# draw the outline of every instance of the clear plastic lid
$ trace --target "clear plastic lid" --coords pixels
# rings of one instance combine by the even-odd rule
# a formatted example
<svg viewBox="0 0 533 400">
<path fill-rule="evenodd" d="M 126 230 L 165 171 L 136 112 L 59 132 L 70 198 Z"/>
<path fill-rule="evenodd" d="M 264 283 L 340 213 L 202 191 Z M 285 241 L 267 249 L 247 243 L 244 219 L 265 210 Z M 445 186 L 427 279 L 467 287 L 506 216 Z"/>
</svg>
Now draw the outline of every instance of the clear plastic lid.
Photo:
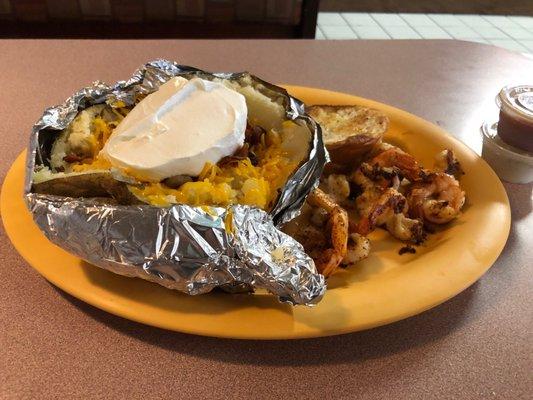
<svg viewBox="0 0 533 400">
<path fill-rule="evenodd" d="M 502 89 L 496 99 L 497 104 L 501 108 L 506 108 L 511 110 L 525 118 L 533 121 L 533 85 L 521 85 L 519 86 L 507 86 Z"/>
</svg>

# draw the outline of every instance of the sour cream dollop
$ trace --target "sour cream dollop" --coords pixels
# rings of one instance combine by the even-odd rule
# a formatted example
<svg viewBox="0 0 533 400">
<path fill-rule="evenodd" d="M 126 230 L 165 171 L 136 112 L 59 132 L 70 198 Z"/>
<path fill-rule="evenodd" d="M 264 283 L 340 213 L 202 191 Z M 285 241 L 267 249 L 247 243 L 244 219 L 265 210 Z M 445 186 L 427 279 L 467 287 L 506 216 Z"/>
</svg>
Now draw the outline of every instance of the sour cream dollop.
<svg viewBox="0 0 533 400">
<path fill-rule="evenodd" d="M 198 176 L 207 162 L 215 163 L 224 157 L 231 155 L 244 144 L 247 117 L 247 108 L 244 96 L 220 83 L 194 78 L 189 80 L 176 76 L 164 84 L 158 90 L 139 102 L 116 128 L 102 150 L 103 154 L 114 167 L 131 173 L 137 178 L 152 182 L 158 182 L 166 178 L 177 175 Z"/>
</svg>

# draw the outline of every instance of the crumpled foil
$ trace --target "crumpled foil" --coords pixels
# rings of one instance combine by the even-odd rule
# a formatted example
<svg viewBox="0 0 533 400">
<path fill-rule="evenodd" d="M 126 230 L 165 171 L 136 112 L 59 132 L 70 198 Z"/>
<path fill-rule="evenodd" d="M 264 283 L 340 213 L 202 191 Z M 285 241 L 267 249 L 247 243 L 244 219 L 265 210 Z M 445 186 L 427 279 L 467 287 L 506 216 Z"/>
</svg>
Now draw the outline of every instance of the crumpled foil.
<svg viewBox="0 0 533 400">
<path fill-rule="evenodd" d="M 307 195 L 317 183 L 327 158 L 319 126 L 305 114 L 303 104 L 282 89 L 247 73 L 210 73 L 164 60 L 157 60 L 148 63 L 134 73 L 130 79 L 111 86 L 98 82 L 79 91 L 60 105 L 48 109 L 34 126 L 27 161 L 25 189 L 25 199 L 36 223 L 52 242 L 90 263 L 118 274 L 145 279 L 191 295 L 204 294 L 218 287 L 231 292 L 262 288 L 279 297 L 281 301 L 296 304 L 314 305 L 321 300 L 326 288 L 324 277 L 317 273 L 314 263 L 300 244 L 276 228 L 297 215 Z M 308 157 L 296 172 L 291 176 L 270 213 L 254 207 L 237 205 L 226 208 L 179 205 L 163 208 L 146 205 L 127 206 L 106 204 L 100 199 L 78 199 L 31 193 L 32 177 L 35 165 L 47 165 L 51 146 L 56 137 L 74 118 L 78 112 L 94 104 L 120 100 L 129 105 L 133 104 L 137 93 L 151 93 L 173 76 L 198 76 L 204 79 L 225 79 L 237 81 L 250 77 L 255 89 L 284 104 L 287 118 L 307 124 L 313 135 Z"/>
</svg>

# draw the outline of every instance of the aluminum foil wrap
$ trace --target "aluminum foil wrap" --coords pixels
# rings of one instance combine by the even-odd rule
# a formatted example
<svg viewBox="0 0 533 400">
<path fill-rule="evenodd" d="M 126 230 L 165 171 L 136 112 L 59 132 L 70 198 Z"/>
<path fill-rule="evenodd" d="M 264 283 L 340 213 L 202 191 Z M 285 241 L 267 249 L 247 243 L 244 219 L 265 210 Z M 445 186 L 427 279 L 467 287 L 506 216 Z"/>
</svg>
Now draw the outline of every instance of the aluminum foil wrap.
<svg viewBox="0 0 533 400">
<path fill-rule="evenodd" d="M 282 89 L 247 73 L 210 73 L 164 60 L 148 62 L 129 79 L 111 86 L 98 82 L 79 91 L 60 105 L 48 109 L 34 126 L 29 149 L 26 172 L 25 199 L 36 223 L 52 242 L 92 264 L 122 275 L 142 278 L 191 295 L 206 293 L 218 287 L 228 291 L 265 289 L 286 303 L 311 305 L 317 303 L 324 294 L 326 287 L 324 277 L 317 272 L 313 262 L 300 244 L 276 228 L 297 215 L 307 195 L 317 183 L 327 158 L 319 126 L 305 114 L 303 104 Z M 68 126 L 78 112 L 92 105 L 120 100 L 127 105 L 133 105 L 136 94 L 149 94 L 173 76 L 198 77 L 205 79 L 251 80 L 255 89 L 284 105 L 287 118 L 307 125 L 312 133 L 312 140 L 308 157 L 289 179 L 273 209 L 268 213 L 255 207 L 237 205 L 226 208 L 179 205 L 163 208 L 146 205 L 127 206 L 110 204 L 98 199 L 62 197 L 32 193 L 32 175 L 36 165 L 47 165 L 51 146 L 59 132 Z"/>
</svg>

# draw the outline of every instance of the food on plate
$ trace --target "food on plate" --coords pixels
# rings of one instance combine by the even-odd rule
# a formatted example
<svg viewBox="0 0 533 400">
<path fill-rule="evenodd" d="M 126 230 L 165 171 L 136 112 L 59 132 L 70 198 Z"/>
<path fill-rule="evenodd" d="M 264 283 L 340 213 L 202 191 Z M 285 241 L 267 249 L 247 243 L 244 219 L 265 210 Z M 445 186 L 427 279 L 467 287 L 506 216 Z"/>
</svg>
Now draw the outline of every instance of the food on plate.
<svg viewBox="0 0 533 400">
<path fill-rule="evenodd" d="M 362 189 L 362 193 L 356 198 L 355 203 L 361 218 L 356 229 L 364 235 L 372 230 L 377 226 L 385 225 L 388 231 L 395 237 L 401 240 L 420 244 L 425 238 L 424 223 L 444 224 L 457 217 L 465 201 L 465 194 L 454 176 L 437 169 L 431 170 L 422 168 L 413 157 L 399 148 L 384 144 L 377 147 L 378 154 L 369 160 L 362 163 L 352 176 L 352 180 Z M 446 165 L 445 170 L 460 170 L 460 166 L 451 150 L 446 150 L 451 163 Z"/>
<path fill-rule="evenodd" d="M 435 156 L 435 169 L 445 173 L 453 176 L 458 180 L 464 173 L 459 162 L 452 151 L 448 149 L 442 151 Z"/>
<path fill-rule="evenodd" d="M 109 168 L 109 162 L 100 156 L 99 153 L 112 131 L 130 110 L 121 107 L 113 108 L 105 104 L 91 106 L 77 114 L 70 125 L 59 134 L 52 145 L 48 166 L 41 165 L 36 167 L 33 177 L 33 190 L 37 193 L 46 193 L 60 196 L 83 197 L 105 197 L 112 193 L 117 197 L 130 196 L 126 186 L 114 179 Z"/>
<path fill-rule="evenodd" d="M 293 217 L 317 182 L 328 157 L 317 125 L 304 111 L 304 104 L 281 88 L 248 73 L 209 72 L 165 60 L 158 59 L 144 64 L 130 78 L 110 85 L 98 81 L 78 91 L 61 104 L 47 109 L 33 127 L 27 160 L 24 198 L 35 222 L 50 241 L 83 260 L 117 274 L 144 279 L 190 295 L 200 295 L 216 289 L 232 292 L 252 292 L 257 289 L 267 290 L 285 303 L 311 305 L 320 301 L 326 289 L 324 277 L 317 272 L 313 262 L 299 243 L 278 229 L 278 225 Z"/>
<path fill-rule="evenodd" d="M 355 162 L 371 150 L 382 138 L 388 127 L 389 121 L 386 115 L 379 111 L 365 107 L 354 105 L 343 106 L 325 105 L 315 105 L 306 108 L 306 112 L 320 124 L 322 131 L 325 144 L 333 164 L 345 164 L 347 159 Z"/>
<path fill-rule="evenodd" d="M 400 254 L 417 252 L 413 245 L 422 244 L 435 225 L 443 225 L 458 217 L 465 202 L 465 194 L 458 180 L 464 173 L 452 150 L 446 149 L 436 155 L 434 169 L 426 169 L 409 153 L 382 140 L 389 120 L 377 111 L 358 106 L 310 106 L 310 114 L 316 117 L 324 132 L 326 146 L 330 149 L 333 142 L 335 157 L 331 157 L 335 167 L 325 168 L 318 188 L 310 194 L 300 216 L 287 224 L 283 229 L 300 241 L 308 253 L 315 261 L 318 271 L 328 277 L 339 267 L 348 267 L 367 257 L 370 251 L 370 242 L 367 236 L 378 227 L 384 228 L 395 238 L 407 244 L 400 249 Z M 368 132 L 374 132 L 374 141 L 362 143 L 358 138 L 362 135 L 369 137 Z"/>
<path fill-rule="evenodd" d="M 337 203 L 331 195 L 326 193 L 318 187 L 309 195 L 300 215 L 284 227 L 284 231 L 292 236 L 303 245 L 305 250 L 313 259 L 318 272 L 327 277 L 333 273 L 339 265 L 348 267 L 367 257 L 370 249 L 369 240 L 359 233 L 349 231 L 349 219 L 347 211 Z"/>
<path fill-rule="evenodd" d="M 287 181 L 308 155 L 312 135 L 308 127 L 286 117 L 284 105 L 278 99 L 269 97 L 246 80 L 232 81 L 217 78 L 210 80 L 194 77 L 189 79 L 179 76 L 171 79 L 147 96 L 139 96 L 135 105 L 127 107 L 119 101 L 111 104 L 97 104 L 80 111 L 67 128 L 58 135 L 51 148 L 48 162 L 36 167 L 33 178 L 33 192 L 74 197 L 107 197 L 121 204 L 147 204 L 164 207 L 174 204 L 186 204 L 194 206 L 228 206 L 232 204 L 253 205 L 268 211 L 274 206 L 281 190 Z"/>
<path fill-rule="evenodd" d="M 309 127 L 288 118 L 281 100 L 268 96 L 249 82 L 179 76 L 170 79 L 151 94 L 138 96 L 134 105 L 127 106 L 119 100 L 93 105 L 80 111 L 68 126 L 55 137 L 46 161 L 35 168 L 33 178 L 33 192 L 72 197 L 94 197 L 108 199 L 109 204 L 148 204 L 164 208 L 176 203 L 197 206 L 228 206 L 234 204 L 252 205 L 267 211 L 272 209 L 288 179 L 308 156 L 312 137 Z M 444 150 L 436 156 L 434 169 L 426 169 L 409 153 L 383 141 L 390 120 L 379 111 L 356 105 L 341 106 L 315 105 L 305 110 L 321 125 L 325 144 L 331 159 L 320 179 L 319 186 L 310 193 L 298 217 L 285 226 L 284 230 L 298 240 L 314 261 L 318 272 L 328 277 L 338 269 L 353 266 L 370 254 L 369 233 L 380 227 L 407 244 L 400 252 L 413 253 L 414 246 L 422 243 L 433 225 L 446 224 L 459 216 L 466 197 L 458 181 L 463 171 L 452 150 Z"/>
</svg>

